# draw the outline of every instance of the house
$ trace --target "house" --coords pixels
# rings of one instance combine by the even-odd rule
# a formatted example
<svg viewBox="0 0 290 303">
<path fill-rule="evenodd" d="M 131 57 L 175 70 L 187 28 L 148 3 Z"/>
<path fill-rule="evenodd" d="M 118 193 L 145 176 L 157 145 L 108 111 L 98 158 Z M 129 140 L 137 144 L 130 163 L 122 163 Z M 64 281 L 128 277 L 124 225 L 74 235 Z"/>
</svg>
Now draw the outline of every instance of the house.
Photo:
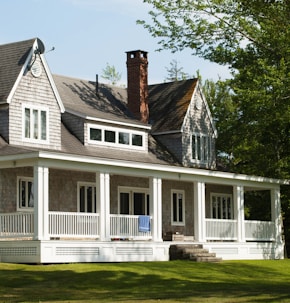
<svg viewBox="0 0 290 303">
<path fill-rule="evenodd" d="M 152 85 L 148 85 L 147 52 L 138 50 L 127 52 L 128 88 L 115 87 L 94 81 L 77 79 L 51 74 L 44 54 L 45 46 L 39 38 L 0 46 L 0 256 L 2 262 L 31 263 L 151 261 L 169 261 L 170 246 L 177 244 L 197 244 L 224 259 L 282 259 L 284 246 L 281 229 L 280 186 L 289 182 L 281 180 L 225 172 L 216 170 L 215 143 L 217 132 L 198 79 Z M 259 197 L 266 213 L 264 217 L 247 219 L 245 215 L 247 207 L 254 207 Z"/>
</svg>

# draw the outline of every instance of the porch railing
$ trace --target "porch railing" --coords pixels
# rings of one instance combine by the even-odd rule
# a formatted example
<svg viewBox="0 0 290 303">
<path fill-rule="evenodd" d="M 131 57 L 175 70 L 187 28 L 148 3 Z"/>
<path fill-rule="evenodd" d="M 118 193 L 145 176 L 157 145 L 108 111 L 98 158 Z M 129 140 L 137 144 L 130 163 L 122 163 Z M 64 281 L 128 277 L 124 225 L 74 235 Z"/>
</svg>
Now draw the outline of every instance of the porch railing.
<svg viewBox="0 0 290 303">
<path fill-rule="evenodd" d="M 233 220 L 213 219 L 206 219 L 206 236 L 207 240 L 237 240 L 237 220 Z"/>
<path fill-rule="evenodd" d="M 140 232 L 139 229 L 139 216 L 137 215 L 125 215 L 111 214 L 110 217 L 110 236 L 113 240 L 114 238 L 119 239 L 150 239 L 152 238 L 152 234 L 151 230 L 147 232 Z M 150 226 L 152 226 L 152 218 L 150 218 Z"/>
<path fill-rule="evenodd" d="M 4 213 L 0 214 L 0 238 L 15 238 L 32 237 L 34 232 L 34 214 L 31 212 L 27 212 L 25 213 Z"/>
<path fill-rule="evenodd" d="M 251 241 L 259 240 L 262 241 L 273 241 L 275 238 L 275 226 L 274 222 L 270 221 L 261 221 L 245 220 L 245 236 L 246 240 Z"/>
<path fill-rule="evenodd" d="M 59 212 L 49 211 L 49 237 L 82 237 L 95 238 L 99 237 L 99 214 L 93 213 L 88 213 L 66 212 Z"/>
</svg>

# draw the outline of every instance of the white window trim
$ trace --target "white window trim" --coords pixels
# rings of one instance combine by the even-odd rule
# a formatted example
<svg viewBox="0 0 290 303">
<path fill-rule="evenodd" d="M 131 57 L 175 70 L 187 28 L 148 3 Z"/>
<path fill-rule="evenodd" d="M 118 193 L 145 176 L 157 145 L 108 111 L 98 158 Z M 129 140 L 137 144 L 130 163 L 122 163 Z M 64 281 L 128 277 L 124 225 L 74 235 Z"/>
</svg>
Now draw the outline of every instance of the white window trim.
<svg viewBox="0 0 290 303">
<path fill-rule="evenodd" d="M 19 183 L 21 179 L 21 181 L 32 182 L 33 185 L 33 177 L 29 177 L 19 176 L 17 178 L 17 186 L 16 184 L 17 192 L 17 211 L 27 211 L 32 212 L 34 211 L 34 207 L 20 207 L 20 192 Z M 35 196 L 34 198 L 34 204 L 35 202 Z M 33 193 L 34 195 L 34 190 Z"/>
<path fill-rule="evenodd" d="M 185 192 L 186 191 L 182 190 L 171 189 L 171 225 L 174 226 L 185 226 Z M 182 216 L 183 220 L 182 222 L 173 220 L 174 216 L 173 211 L 173 194 L 182 194 L 183 199 L 182 200 Z M 179 213 L 178 212 L 177 217 L 179 217 Z"/>
<path fill-rule="evenodd" d="M 27 142 L 37 143 L 48 144 L 49 142 L 49 108 L 44 106 L 37 106 L 30 104 L 22 104 L 22 141 Z M 41 111 L 45 111 L 46 113 L 46 138 L 45 140 L 41 139 L 41 128 L 40 126 L 39 132 L 40 138 L 38 139 L 30 138 L 26 138 L 25 135 L 25 109 L 36 110 L 39 112 Z M 30 125 L 30 131 L 33 129 Z M 31 119 L 30 124 L 32 124 L 32 120 Z"/>
<path fill-rule="evenodd" d="M 80 181 L 78 182 L 77 183 L 77 212 L 80 212 L 80 187 L 84 186 L 87 187 L 91 187 L 95 188 L 95 192 L 97 195 L 97 192 L 96 183 L 92 182 L 84 182 Z M 95 208 L 93 212 L 91 213 L 96 213 L 97 211 L 97 201 L 95 201 L 95 205 L 94 206 Z M 87 202 L 86 203 L 87 205 Z"/>
<path fill-rule="evenodd" d="M 118 214 L 120 214 L 121 207 L 120 204 L 120 193 L 129 193 L 129 195 L 131 195 L 130 199 L 132 199 L 132 200 L 128 203 L 133 204 L 132 193 L 142 193 L 146 195 L 149 195 L 149 189 L 147 188 L 136 187 L 118 186 Z M 129 210 L 130 208 L 133 212 L 132 205 L 129 206 L 129 207 Z M 144 207 L 147 208 L 147 202 Z M 146 213 L 148 210 L 146 208 Z M 150 197 L 149 198 L 150 200 Z"/>
<path fill-rule="evenodd" d="M 193 163 L 202 164 L 206 164 L 210 163 L 211 156 L 212 150 L 212 142 L 211 137 L 203 133 L 196 132 L 192 132 L 190 138 L 191 158 L 191 162 Z M 205 147 L 203 143 L 200 147 L 200 149 L 201 159 L 197 159 L 197 152 L 199 152 L 195 149 L 195 155 L 193 155 L 193 143 L 192 145 L 193 135 L 196 141 L 197 140 L 197 137 L 203 138 L 207 138 L 207 159 L 204 159 L 204 155 L 205 153 L 204 151 Z M 195 143 L 195 147 L 196 147 L 196 142 Z"/>
<path fill-rule="evenodd" d="M 210 214 L 211 218 L 218 219 L 216 220 L 222 219 L 227 220 L 231 220 L 234 218 L 233 201 L 233 196 L 232 194 L 222 193 L 211 193 L 210 196 Z M 226 202 L 230 197 L 230 218 L 214 218 L 213 209 L 213 197 L 220 197 L 222 200 L 222 198 L 226 198 Z M 222 210 L 222 205 L 220 205 L 220 210 L 221 214 L 223 213 Z M 228 205 L 227 204 L 227 209 L 228 209 Z M 227 215 L 228 213 L 228 211 L 227 210 Z"/>
<path fill-rule="evenodd" d="M 133 150 L 140 150 L 145 151 L 146 147 L 145 141 L 146 137 L 146 133 L 141 131 L 136 131 L 123 128 L 119 128 L 100 125 L 92 124 L 88 124 L 87 131 L 88 144 L 107 146 Z M 92 129 L 100 129 L 102 133 L 102 139 L 101 141 L 93 140 L 90 139 L 90 130 Z M 106 142 L 104 139 L 106 130 L 110 131 L 114 131 L 116 135 L 115 142 Z M 129 144 L 122 144 L 118 142 L 119 134 L 119 133 L 123 133 L 121 132 L 128 133 L 129 135 Z M 142 136 L 142 146 L 137 146 L 132 144 L 132 135 L 138 135 Z"/>
</svg>

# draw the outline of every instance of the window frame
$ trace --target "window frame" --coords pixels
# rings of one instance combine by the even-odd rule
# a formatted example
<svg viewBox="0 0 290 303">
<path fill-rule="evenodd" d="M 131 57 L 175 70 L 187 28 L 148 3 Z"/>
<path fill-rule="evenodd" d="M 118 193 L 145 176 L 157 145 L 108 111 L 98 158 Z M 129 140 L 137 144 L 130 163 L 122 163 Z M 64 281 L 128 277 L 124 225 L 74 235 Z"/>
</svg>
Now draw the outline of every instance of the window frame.
<svg viewBox="0 0 290 303">
<path fill-rule="evenodd" d="M 49 143 L 49 108 L 44 106 L 36 106 L 29 104 L 22 104 L 22 140 L 26 142 L 40 143 L 45 144 Z M 30 114 L 29 117 L 29 138 L 26 134 L 27 132 L 27 127 L 26 112 L 28 109 Z M 36 111 L 37 113 L 37 138 L 34 138 L 35 128 L 35 122 L 34 115 Z M 42 119 L 42 115 L 43 111 L 45 114 L 45 127 L 42 126 L 43 121 Z M 43 130 L 45 130 L 45 139 L 42 139 L 43 134 Z"/>
<path fill-rule="evenodd" d="M 97 213 L 97 208 L 98 210 L 97 203 L 97 190 L 96 183 L 92 182 L 87 182 L 79 181 L 77 184 L 77 212 L 84 213 Z M 95 200 L 92 204 L 92 211 L 90 212 L 86 211 L 88 210 L 88 204 L 87 190 L 90 186 L 91 187 L 95 190 L 92 193 L 92 198 L 95 198 Z M 80 202 L 81 204 L 80 191 L 81 187 L 85 187 L 86 190 L 85 191 L 86 194 L 85 199 L 85 212 L 81 211 L 81 207 Z"/>
<path fill-rule="evenodd" d="M 108 146 L 122 148 L 127 149 L 140 150 L 144 151 L 146 147 L 145 144 L 146 133 L 141 131 L 137 131 L 123 128 L 119 128 L 107 126 L 91 124 L 88 124 L 87 130 L 88 140 L 88 144 L 97 145 Z M 101 130 L 101 138 L 102 139 L 98 140 L 91 139 L 91 129 Z M 112 142 L 110 141 L 106 141 L 105 136 L 105 134 L 110 132 L 114 132 L 115 134 L 115 140 Z M 120 135 L 122 134 L 129 135 L 129 142 L 127 143 L 120 143 Z M 133 136 L 141 136 L 142 140 L 142 145 L 135 145 L 134 142 Z"/>
<path fill-rule="evenodd" d="M 34 190 L 33 177 L 17 176 L 17 211 L 34 211 Z M 28 193 L 26 193 L 25 198 L 25 205 L 24 207 L 20 205 L 21 200 L 20 199 L 21 190 L 20 186 L 20 182 L 24 182 L 26 183 L 25 187 L 28 188 L 28 184 L 30 181 L 31 185 L 31 192 L 33 196 L 33 206 L 29 206 L 29 200 L 26 201 Z"/>
<path fill-rule="evenodd" d="M 185 190 L 171 189 L 171 225 L 174 226 L 185 226 Z M 178 197 L 179 194 L 182 194 L 182 211 L 181 209 L 182 220 L 177 219 L 180 218 L 180 214 L 179 205 L 177 205 L 176 209 L 177 211 L 176 216 L 177 220 L 175 222 L 174 217 L 175 217 L 174 210 L 175 209 L 174 204 L 174 198 L 173 200 L 174 195 L 175 193 Z M 177 200 L 178 202 L 178 199 Z"/>
<path fill-rule="evenodd" d="M 190 141 L 191 151 L 191 162 L 195 163 L 204 164 L 209 164 L 209 160 L 210 161 L 212 148 L 211 143 L 211 137 L 203 133 L 196 132 L 192 132 L 194 133 L 191 133 Z M 194 137 L 194 141 L 193 143 L 193 139 Z M 194 146 L 194 150 L 193 152 L 193 148 Z"/>
<path fill-rule="evenodd" d="M 233 200 L 233 196 L 232 194 L 224 193 L 211 193 L 210 196 L 210 213 L 211 219 L 224 220 L 233 220 L 234 218 Z M 218 203 L 217 207 L 216 207 L 214 211 L 214 202 Z M 214 201 L 214 197 L 215 199 L 217 201 Z M 231 200 L 229 202 L 228 198 L 229 199 Z"/>
</svg>

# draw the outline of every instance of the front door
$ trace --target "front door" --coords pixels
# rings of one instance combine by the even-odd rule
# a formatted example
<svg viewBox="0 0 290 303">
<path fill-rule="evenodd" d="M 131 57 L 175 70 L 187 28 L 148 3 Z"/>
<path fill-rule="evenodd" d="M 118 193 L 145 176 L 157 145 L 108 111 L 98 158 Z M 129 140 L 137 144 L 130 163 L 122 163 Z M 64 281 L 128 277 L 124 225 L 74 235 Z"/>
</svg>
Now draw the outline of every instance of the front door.
<svg viewBox="0 0 290 303">
<path fill-rule="evenodd" d="M 121 214 L 134 215 L 149 215 L 149 195 L 146 189 L 140 189 L 136 188 L 132 189 L 126 188 L 120 188 L 119 191 L 119 213 Z"/>
</svg>

